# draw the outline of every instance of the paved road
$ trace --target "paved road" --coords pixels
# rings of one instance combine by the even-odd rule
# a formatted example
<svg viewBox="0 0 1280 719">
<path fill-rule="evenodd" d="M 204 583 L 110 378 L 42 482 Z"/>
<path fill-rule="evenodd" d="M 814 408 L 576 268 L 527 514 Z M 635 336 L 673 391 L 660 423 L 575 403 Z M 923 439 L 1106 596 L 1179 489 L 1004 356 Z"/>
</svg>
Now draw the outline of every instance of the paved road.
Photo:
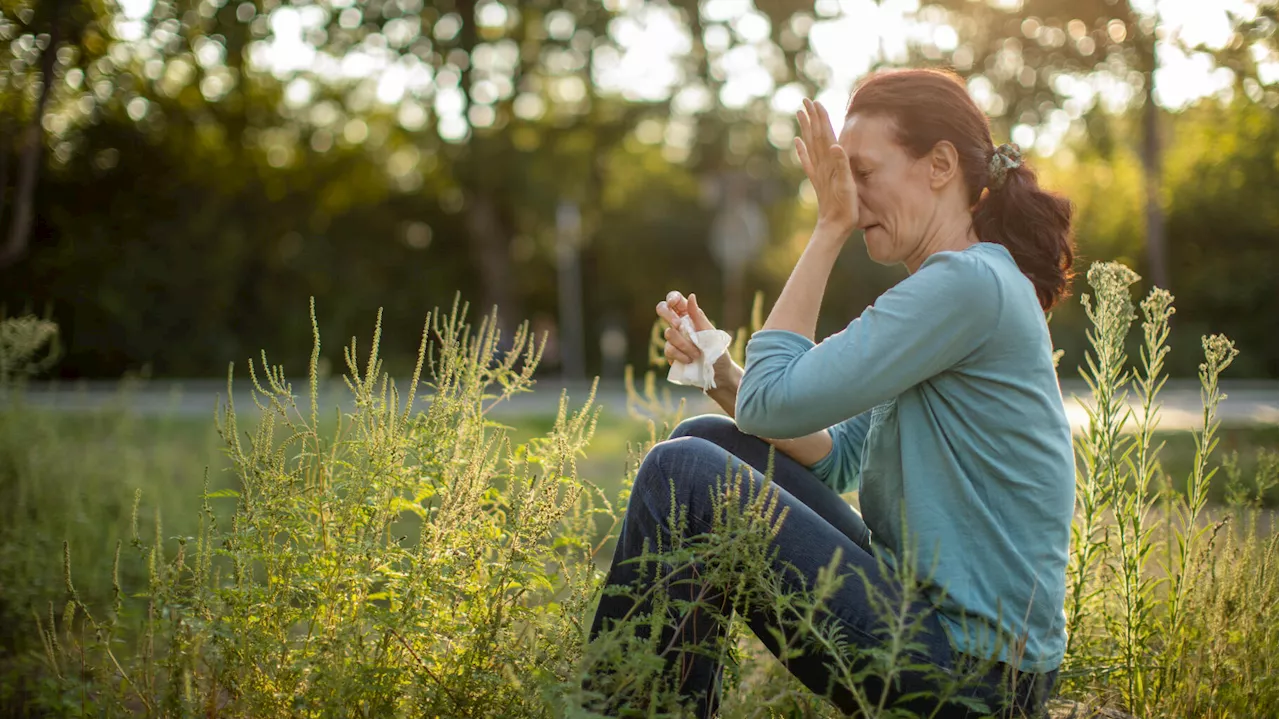
<svg viewBox="0 0 1280 719">
<path fill-rule="evenodd" d="M 127 389 L 117 382 L 32 383 L 26 390 L 26 401 L 34 406 L 65 411 L 88 411 L 110 407 L 127 406 L 142 415 L 212 416 L 217 397 L 226 395 L 226 383 L 210 380 L 172 381 L 149 381 Z M 1280 404 L 1277 384 L 1273 381 L 1238 381 L 1223 384 L 1227 398 L 1219 408 L 1219 418 L 1226 424 L 1280 424 Z M 589 384 L 584 382 L 560 382 L 553 378 L 538 381 L 535 392 L 515 396 L 494 409 L 494 416 L 546 415 L 555 413 L 562 389 L 567 391 L 571 408 L 580 407 L 588 394 Z M 1169 381 L 1161 395 L 1163 410 L 1161 426 L 1167 429 L 1189 429 L 1199 426 L 1201 419 L 1201 403 L 1198 384 L 1193 381 Z M 668 391 L 673 402 L 686 397 L 689 413 L 716 411 L 714 405 L 697 390 L 668 384 L 660 376 L 657 385 L 659 392 Z M 626 414 L 627 394 L 621 381 L 601 383 L 596 402 L 608 413 Z M 1087 423 L 1086 407 L 1073 398 L 1088 395 L 1088 388 L 1080 381 L 1063 382 L 1069 417 L 1077 431 Z M 351 406 L 350 395 L 344 384 L 339 380 L 321 389 L 320 402 L 323 407 Z M 239 412 L 256 411 L 249 393 L 247 380 L 236 383 L 234 399 Z M 299 379 L 292 384 L 301 399 L 306 392 L 306 379 Z"/>
</svg>

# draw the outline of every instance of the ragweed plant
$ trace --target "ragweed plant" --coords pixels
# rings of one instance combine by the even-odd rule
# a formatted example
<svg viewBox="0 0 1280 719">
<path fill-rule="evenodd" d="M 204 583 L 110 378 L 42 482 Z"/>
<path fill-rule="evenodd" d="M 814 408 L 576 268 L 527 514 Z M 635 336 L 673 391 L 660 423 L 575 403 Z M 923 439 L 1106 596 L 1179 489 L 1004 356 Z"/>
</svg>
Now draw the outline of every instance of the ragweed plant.
<svg viewBox="0 0 1280 719">
<path fill-rule="evenodd" d="M 135 499 L 131 532 L 94 543 L 78 532 L 39 556 L 62 567 L 55 595 L 44 582 L 0 593 L 35 629 L 46 673 L 17 692 L 30 710 L 57 716 L 578 716 L 680 716 L 688 713 L 664 657 L 710 656 L 724 665 L 722 717 L 837 716 L 842 709 L 869 717 L 945 716 L 959 704 L 983 713 L 969 683 L 987 668 L 980 663 L 941 673 L 921 658 L 914 602 L 940 603 L 928 562 L 906 550 L 892 566 L 880 565 L 904 591 L 889 596 L 868 583 L 870 605 L 888 628 L 872 650 L 853 644 L 833 615 L 832 598 L 846 582 L 866 580 L 837 557 L 807 586 L 777 562 L 771 539 L 786 520 L 768 489 L 758 492 L 727 470 L 716 484 L 712 531 L 692 534 L 679 507 L 667 519 L 663 541 L 637 560 L 642 582 L 608 592 L 638 600 L 635 611 L 589 644 L 587 625 L 602 591 L 602 551 L 618 528 L 643 456 L 681 421 L 685 410 L 646 372 L 642 393 L 628 368 L 629 408 L 648 428 L 648 440 L 629 447 L 621 491 L 610 497 L 576 471 L 595 426 L 594 394 L 576 411 L 562 394 L 551 432 L 517 445 L 490 411 L 505 399 L 530 390 L 541 349 L 524 327 L 501 353 L 494 315 L 472 330 L 459 303 L 426 318 L 416 371 L 407 385 L 393 384 L 380 367 L 378 325 L 370 348 L 344 350 L 352 410 L 327 412 L 319 403 L 320 343 L 317 327 L 304 400 L 297 400 L 283 370 L 262 358 L 248 366 L 257 416 L 250 422 L 229 402 L 218 410 L 218 426 L 231 468 L 229 484 L 209 476 L 187 523 L 161 521 L 154 496 Z M 1067 580 L 1068 647 L 1060 687 L 1062 695 L 1148 717 L 1233 717 L 1277 712 L 1277 549 L 1273 527 L 1261 532 L 1263 498 L 1275 487 L 1276 455 L 1264 453 L 1252 478 L 1233 455 L 1225 460 L 1226 514 L 1209 505 L 1222 377 L 1236 351 L 1224 337 L 1205 338 L 1203 413 L 1186 493 L 1172 491 L 1156 436 L 1172 297 L 1156 289 L 1142 303 L 1142 354 L 1131 366 L 1124 343 L 1138 315 L 1129 293 L 1138 276 L 1118 265 L 1094 265 L 1085 304 L 1092 326 L 1084 376 L 1090 383 L 1090 423 L 1078 441 L 1077 506 Z M 55 429 L 0 442 L 0 472 L 43 454 L 72 452 L 73 442 L 24 447 Z M 814 694 L 787 673 L 782 664 L 808 653 L 828 658 L 832 686 Z M 771 617 L 780 663 L 746 627 L 752 615 Z M 885 687 L 909 685 L 917 677 L 931 678 L 934 689 L 892 700 Z M 0 418 L 10 430 L 38 427 L 35 416 L 12 411 Z M 0 568 L 31 565 L 5 542 Z M 716 628 L 701 644 L 684 642 L 697 616 L 697 629 Z M 81 569 L 96 557 L 106 578 L 89 582 Z M 109 437 L 147 445 L 146 432 Z M 746 329 L 733 348 L 740 363 Z"/>
<path fill-rule="evenodd" d="M 337 416 L 332 432 L 321 432 L 316 369 L 321 348 L 317 329 L 308 388 L 310 406 L 298 405 L 283 369 L 263 361 L 249 370 L 259 417 L 254 429 L 245 432 L 240 411 L 229 402 L 219 412 L 219 427 L 240 485 L 234 490 L 205 493 L 197 536 L 167 540 L 156 518 L 154 540 L 137 536 L 125 550 L 142 553 L 150 570 L 146 587 L 119 587 L 116 596 L 136 595 L 144 606 L 131 616 L 122 600 L 104 612 L 83 603 L 71 579 L 73 548 L 67 548 L 65 610 L 39 620 L 48 667 L 87 715 L 292 717 L 310 716 L 541 716 L 547 712 L 540 688 L 569 672 L 580 650 L 577 629 L 564 618 L 582 615 L 594 581 L 590 543 L 597 491 L 577 478 L 575 461 L 595 430 L 594 387 L 583 408 L 570 413 L 564 396 L 549 435 L 513 447 L 504 428 L 486 417 L 496 402 L 529 389 L 541 350 L 523 325 L 506 353 L 499 353 L 495 315 L 485 318 L 473 334 L 457 302 L 449 314 L 434 312 L 426 319 L 417 368 L 404 395 L 380 369 L 378 326 L 365 356 L 353 341 L 344 351 L 354 410 Z M 218 518 L 214 503 L 234 500 L 229 519 Z M 415 404 L 423 371 L 428 373 L 423 411 Z"/>
</svg>

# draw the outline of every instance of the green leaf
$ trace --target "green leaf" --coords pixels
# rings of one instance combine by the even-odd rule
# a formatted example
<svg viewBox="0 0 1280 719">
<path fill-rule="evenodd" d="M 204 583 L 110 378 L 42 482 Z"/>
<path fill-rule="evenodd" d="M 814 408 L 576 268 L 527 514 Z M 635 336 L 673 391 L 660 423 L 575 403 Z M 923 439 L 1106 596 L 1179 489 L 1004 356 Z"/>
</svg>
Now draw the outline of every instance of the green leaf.
<svg viewBox="0 0 1280 719">
<path fill-rule="evenodd" d="M 205 494 L 204 496 L 211 499 L 222 498 L 239 498 L 241 495 L 237 490 L 229 489 L 224 489 Z"/>
</svg>

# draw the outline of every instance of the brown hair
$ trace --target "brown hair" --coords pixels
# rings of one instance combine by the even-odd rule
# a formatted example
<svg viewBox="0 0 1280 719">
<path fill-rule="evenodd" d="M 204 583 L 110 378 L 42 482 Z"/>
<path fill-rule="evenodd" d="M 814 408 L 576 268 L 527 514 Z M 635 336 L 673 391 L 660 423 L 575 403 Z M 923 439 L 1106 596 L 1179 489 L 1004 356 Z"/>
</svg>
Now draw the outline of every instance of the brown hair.
<svg viewBox="0 0 1280 719">
<path fill-rule="evenodd" d="M 1069 293 L 1074 253 L 1071 229 L 1071 203 L 1064 197 L 1040 189 L 1034 171 L 1024 163 L 1008 171 L 999 189 L 992 189 L 988 168 L 995 151 L 987 118 L 971 99 L 961 79 L 953 72 L 931 69 L 889 70 L 871 75 L 858 86 L 849 103 L 845 119 L 855 114 L 888 116 L 895 122 L 899 144 L 916 157 L 922 157 L 943 140 L 956 147 L 972 213 L 974 229 L 980 240 L 1005 245 L 1022 272 L 1033 283 L 1040 304 L 1046 311 Z"/>
</svg>

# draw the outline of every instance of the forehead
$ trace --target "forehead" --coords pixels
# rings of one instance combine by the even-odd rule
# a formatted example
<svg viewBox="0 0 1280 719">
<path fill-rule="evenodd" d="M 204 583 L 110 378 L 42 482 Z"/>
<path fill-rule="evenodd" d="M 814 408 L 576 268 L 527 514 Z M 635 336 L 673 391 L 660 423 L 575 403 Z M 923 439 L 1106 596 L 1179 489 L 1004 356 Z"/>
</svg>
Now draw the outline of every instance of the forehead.
<svg viewBox="0 0 1280 719">
<path fill-rule="evenodd" d="M 847 118 L 840 132 L 838 141 L 852 161 L 883 161 L 890 153 L 903 151 L 897 141 L 895 123 L 892 118 L 882 115 L 870 115 L 856 114 Z"/>
</svg>

